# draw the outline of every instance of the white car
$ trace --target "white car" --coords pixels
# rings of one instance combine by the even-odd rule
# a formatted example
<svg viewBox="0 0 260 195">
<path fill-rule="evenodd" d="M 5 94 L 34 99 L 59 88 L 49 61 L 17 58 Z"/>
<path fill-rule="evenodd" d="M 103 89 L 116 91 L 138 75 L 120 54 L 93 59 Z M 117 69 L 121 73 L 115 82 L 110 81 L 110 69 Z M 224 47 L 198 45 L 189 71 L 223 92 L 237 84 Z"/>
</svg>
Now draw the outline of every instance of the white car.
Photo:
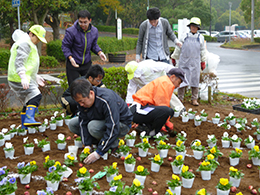
<svg viewBox="0 0 260 195">
<path fill-rule="evenodd" d="M 219 32 L 217 31 L 211 31 L 211 37 L 215 37 Z"/>
<path fill-rule="evenodd" d="M 209 31 L 205 30 L 198 30 L 199 33 L 203 35 L 207 35 L 210 36 L 210 35 Z"/>
</svg>

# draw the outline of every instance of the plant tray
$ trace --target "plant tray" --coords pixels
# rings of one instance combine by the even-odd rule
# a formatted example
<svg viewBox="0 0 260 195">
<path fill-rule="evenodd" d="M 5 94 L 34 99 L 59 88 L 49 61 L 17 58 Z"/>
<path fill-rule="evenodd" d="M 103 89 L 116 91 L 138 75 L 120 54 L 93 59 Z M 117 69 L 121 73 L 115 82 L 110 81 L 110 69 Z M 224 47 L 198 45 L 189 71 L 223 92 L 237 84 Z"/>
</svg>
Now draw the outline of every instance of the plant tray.
<svg viewBox="0 0 260 195">
<path fill-rule="evenodd" d="M 240 106 L 243 104 L 236 104 L 238 105 L 233 105 L 233 110 L 238 110 L 239 111 L 246 112 L 254 114 L 260 114 L 260 108 L 252 110 L 246 109 Z"/>
</svg>

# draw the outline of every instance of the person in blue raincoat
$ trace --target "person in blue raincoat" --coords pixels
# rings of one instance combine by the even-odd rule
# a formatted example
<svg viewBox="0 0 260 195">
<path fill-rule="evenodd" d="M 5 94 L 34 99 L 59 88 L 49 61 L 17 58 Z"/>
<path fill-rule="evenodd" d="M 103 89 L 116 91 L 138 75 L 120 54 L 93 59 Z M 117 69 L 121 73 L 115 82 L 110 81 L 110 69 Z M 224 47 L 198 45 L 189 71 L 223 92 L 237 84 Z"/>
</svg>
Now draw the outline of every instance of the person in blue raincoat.
<svg viewBox="0 0 260 195">
<path fill-rule="evenodd" d="M 192 90 L 191 104 L 197 106 L 199 105 L 198 100 L 199 85 L 200 75 L 200 69 L 204 70 L 206 66 L 206 49 L 204 43 L 204 36 L 196 32 L 200 29 L 201 21 L 198 17 L 192 17 L 188 26 L 190 28 L 190 32 L 180 39 L 183 44 L 181 49 L 177 47 L 174 52 L 171 56 L 173 65 L 177 65 L 175 60 L 179 60 L 178 66 L 185 72 L 187 79 Z M 182 83 L 178 90 L 178 95 L 179 99 L 183 102 L 185 90 L 186 85 Z"/>
</svg>

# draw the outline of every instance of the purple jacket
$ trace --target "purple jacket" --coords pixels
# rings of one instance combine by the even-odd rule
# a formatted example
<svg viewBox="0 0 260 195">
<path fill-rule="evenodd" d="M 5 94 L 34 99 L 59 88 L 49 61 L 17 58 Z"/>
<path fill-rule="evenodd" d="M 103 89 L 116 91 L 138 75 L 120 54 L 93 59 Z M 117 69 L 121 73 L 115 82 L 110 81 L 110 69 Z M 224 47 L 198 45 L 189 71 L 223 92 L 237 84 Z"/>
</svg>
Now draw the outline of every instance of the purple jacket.
<svg viewBox="0 0 260 195">
<path fill-rule="evenodd" d="M 68 28 L 66 31 L 65 36 L 62 42 L 62 50 L 66 59 L 70 56 L 72 56 L 76 62 L 76 63 L 80 65 L 87 64 L 90 60 L 91 62 L 91 51 L 97 54 L 101 49 L 97 44 L 98 36 L 98 32 L 97 28 L 90 24 L 88 31 L 84 32 L 80 27 L 78 24 L 78 20 L 77 20 L 72 27 Z"/>
</svg>

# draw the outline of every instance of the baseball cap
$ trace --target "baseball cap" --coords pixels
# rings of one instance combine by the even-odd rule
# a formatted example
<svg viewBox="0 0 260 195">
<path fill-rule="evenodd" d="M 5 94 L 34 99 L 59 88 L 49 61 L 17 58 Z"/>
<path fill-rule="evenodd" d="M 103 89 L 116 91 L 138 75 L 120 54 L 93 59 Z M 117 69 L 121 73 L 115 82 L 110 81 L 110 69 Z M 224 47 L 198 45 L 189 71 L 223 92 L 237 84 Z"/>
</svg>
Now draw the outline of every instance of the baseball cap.
<svg viewBox="0 0 260 195">
<path fill-rule="evenodd" d="M 41 42 L 46 43 L 47 43 L 47 42 L 45 38 L 46 30 L 40 25 L 34 25 L 28 30 L 31 32 L 39 38 Z"/>
<path fill-rule="evenodd" d="M 135 61 L 131 61 L 127 63 L 125 67 L 126 72 L 127 70 L 128 75 L 127 76 L 130 81 L 134 76 L 134 73 L 138 66 L 138 63 Z"/>
<path fill-rule="evenodd" d="M 182 80 L 182 82 L 187 82 L 186 79 L 184 71 L 179 68 L 172 68 L 172 70 L 171 68 L 167 74 L 169 76 L 174 75 Z"/>
</svg>

